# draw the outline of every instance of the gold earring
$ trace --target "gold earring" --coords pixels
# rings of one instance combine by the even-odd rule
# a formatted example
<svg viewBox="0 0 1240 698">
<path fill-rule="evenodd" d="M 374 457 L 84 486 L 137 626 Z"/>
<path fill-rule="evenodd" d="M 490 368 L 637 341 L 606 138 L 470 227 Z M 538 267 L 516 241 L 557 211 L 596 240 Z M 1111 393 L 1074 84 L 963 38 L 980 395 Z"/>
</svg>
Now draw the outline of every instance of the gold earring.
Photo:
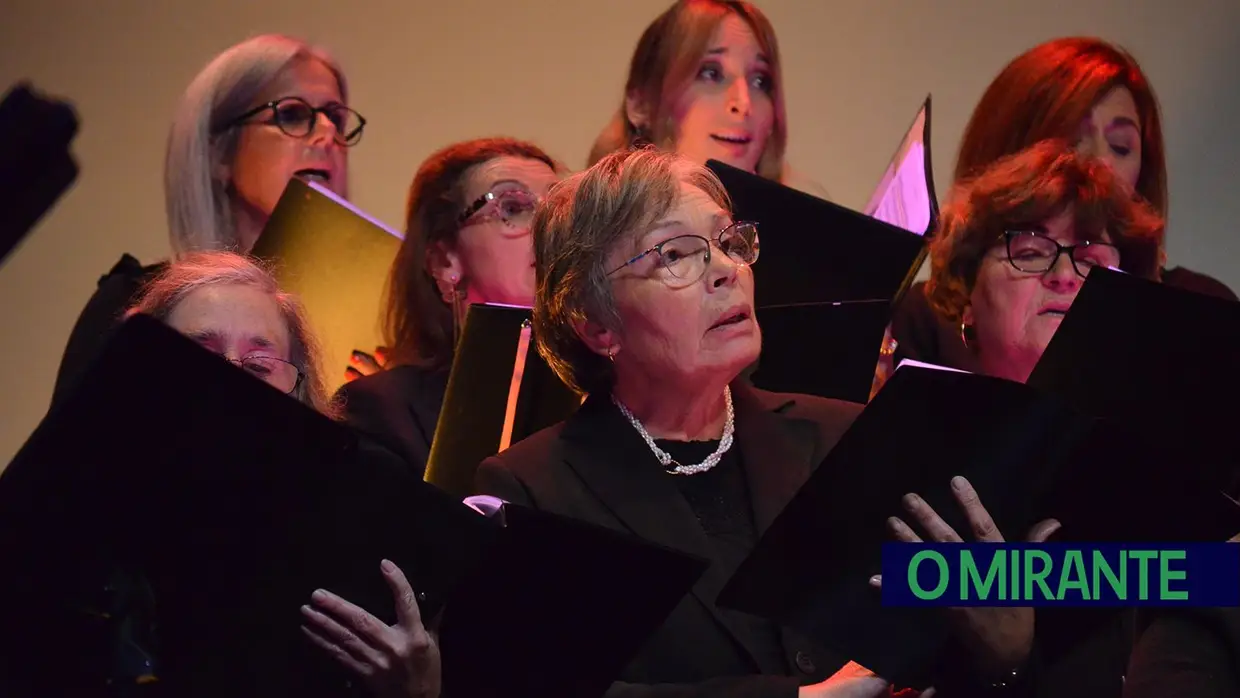
<svg viewBox="0 0 1240 698">
<path fill-rule="evenodd" d="M 971 325 L 967 325 L 963 320 L 960 326 L 960 335 L 962 342 L 966 348 L 971 348 L 970 341 L 970 335 L 973 334 Z"/>
<path fill-rule="evenodd" d="M 614 346 L 609 346 L 607 352 L 607 357 L 610 361 L 614 363 L 615 350 Z"/>
</svg>

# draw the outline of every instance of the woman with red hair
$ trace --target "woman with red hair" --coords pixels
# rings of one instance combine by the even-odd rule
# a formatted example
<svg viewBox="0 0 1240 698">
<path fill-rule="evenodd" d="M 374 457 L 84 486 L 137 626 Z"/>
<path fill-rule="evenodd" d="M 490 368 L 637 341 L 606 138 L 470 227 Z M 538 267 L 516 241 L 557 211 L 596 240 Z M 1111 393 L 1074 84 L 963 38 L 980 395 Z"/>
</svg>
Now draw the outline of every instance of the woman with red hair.
<svg viewBox="0 0 1240 698">
<path fill-rule="evenodd" d="M 1046 139 L 1067 139 L 1081 152 L 1103 160 L 1165 219 L 1168 211 L 1167 177 L 1164 141 L 1158 101 L 1148 80 L 1135 59 L 1123 49 L 1097 38 L 1075 37 L 1052 40 L 1031 49 L 1010 62 L 991 83 L 975 109 L 963 135 L 955 171 L 956 182 L 975 176 L 992 163 Z M 895 361 L 908 358 L 975 371 L 975 358 L 962 341 L 959 327 L 937 318 L 927 304 L 924 283 L 913 286 L 892 322 L 892 336 L 896 340 Z M 1206 275 L 1181 268 L 1165 269 L 1165 248 L 1161 248 L 1160 278 L 1166 284 L 1236 301 L 1237 296 L 1222 283 Z"/>
</svg>

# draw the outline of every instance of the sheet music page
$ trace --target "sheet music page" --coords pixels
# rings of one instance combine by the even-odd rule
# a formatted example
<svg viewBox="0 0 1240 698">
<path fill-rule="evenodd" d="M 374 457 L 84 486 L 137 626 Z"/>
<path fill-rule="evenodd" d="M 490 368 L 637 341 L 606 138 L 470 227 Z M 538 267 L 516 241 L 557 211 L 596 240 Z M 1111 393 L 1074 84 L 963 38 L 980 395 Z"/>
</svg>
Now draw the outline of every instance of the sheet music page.
<svg viewBox="0 0 1240 698">
<path fill-rule="evenodd" d="M 896 370 L 907 365 L 907 366 L 925 368 L 937 370 L 966 373 L 971 373 L 971 372 L 930 363 L 922 362 L 910 359 L 904 359 L 897 365 Z"/>
<path fill-rule="evenodd" d="M 889 181 L 872 216 L 877 219 L 921 235 L 925 233 L 930 224 L 930 201 L 924 173 L 925 148 L 923 143 L 917 142 L 911 145 Z"/>
</svg>

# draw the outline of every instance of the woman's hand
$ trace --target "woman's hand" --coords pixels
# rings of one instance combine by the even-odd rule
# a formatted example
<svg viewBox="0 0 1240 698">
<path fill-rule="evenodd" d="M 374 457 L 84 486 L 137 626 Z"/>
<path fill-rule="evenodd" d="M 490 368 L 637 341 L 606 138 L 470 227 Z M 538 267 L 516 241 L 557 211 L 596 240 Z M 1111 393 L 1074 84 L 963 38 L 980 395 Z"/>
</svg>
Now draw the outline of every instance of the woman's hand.
<svg viewBox="0 0 1240 698">
<path fill-rule="evenodd" d="M 851 661 L 824 682 L 808 686 L 802 686 L 798 692 L 798 698 L 876 698 L 889 695 L 910 696 L 920 695 L 921 698 L 933 698 L 934 688 L 928 689 L 919 694 L 914 691 L 902 691 L 897 694 L 893 693 L 890 683 L 857 663 Z"/>
<path fill-rule="evenodd" d="M 307 623 L 301 628 L 308 637 L 342 664 L 363 678 L 373 695 L 383 698 L 438 698 L 441 686 L 441 664 L 437 638 L 422 623 L 416 597 L 403 572 L 391 562 L 384 560 L 381 565 L 382 572 L 392 591 L 396 602 L 397 624 L 390 627 L 363 609 L 325 590 L 316 590 L 312 596 L 313 606 L 301 607 Z"/>
<path fill-rule="evenodd" d="M 1031 651 L 1034 633 L 1034 610 L 1028 607 L 967 607 L 950 609 L 959 633 L 973 649 L 980 669 L 991 677 L 1003 677 L 1022 666 Z M 968 480 L 959 476 L 952 479 L 953 494 L 965 513 L 976 542 L 1004 542 L 1004 538 Z M 963 539 L 917 494 L 907 494 L 903 501 L 906 510 L 934 543 L 961 543 Z M 1061 526 L 1057 520 L 1048 519 L 1037 523 L 1028 534 L 1027 542 L 1044 543 Z M 903 520 L 893 517 L 887 521 L 893 534 L 901 542 L 922 542 L 922 538 Z M 872 580 L 873 585 L 881 587 L 881 576 Z"/>
<path fill-rule="evenodd" d="M 356 349 L 352 351 L 351 366 L 347 367 L 345 373 L 346 381 L 352 381 L 362 377 L 371 375 L 385 369 L 387 362 L 387 349 L 383 347 L 378 347 L 373 355 Z"/>
</svg>

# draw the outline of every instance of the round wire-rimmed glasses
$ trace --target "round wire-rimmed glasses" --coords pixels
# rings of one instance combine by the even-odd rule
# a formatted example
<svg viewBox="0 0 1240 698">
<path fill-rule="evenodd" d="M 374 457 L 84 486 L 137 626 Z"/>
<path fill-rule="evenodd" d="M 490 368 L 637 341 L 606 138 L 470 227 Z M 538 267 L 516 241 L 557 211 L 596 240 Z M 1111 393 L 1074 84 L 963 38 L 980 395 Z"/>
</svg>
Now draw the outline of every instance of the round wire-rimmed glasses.
<svg viewBox="0 0 1240 698">
<path fill-rule="evenodd" d="M 713 242 L 702 236 L 694 234 L 679 235 L 668 239 L 643 251 L 607 274 L 613 274 L 652 254 L 657 255 L 659 268 L 666 271 L 671 278 L 679 284 L 690 284 L 700 279 L 709 267 L 713 245 L 738 264 L 751 265 L 757 261 L 760 249 L 758 223 L 750 221 L 738 221 L 720 230 Z"/>
<path fill-rule="evenodd" d="M 261 355 L 244 357 L 240 359 L 224 358 L 248 373 L 287 394 L 293 394 L 304 378 L 303 372 L 290 362 L 279 358 Z"/>
</svg>

